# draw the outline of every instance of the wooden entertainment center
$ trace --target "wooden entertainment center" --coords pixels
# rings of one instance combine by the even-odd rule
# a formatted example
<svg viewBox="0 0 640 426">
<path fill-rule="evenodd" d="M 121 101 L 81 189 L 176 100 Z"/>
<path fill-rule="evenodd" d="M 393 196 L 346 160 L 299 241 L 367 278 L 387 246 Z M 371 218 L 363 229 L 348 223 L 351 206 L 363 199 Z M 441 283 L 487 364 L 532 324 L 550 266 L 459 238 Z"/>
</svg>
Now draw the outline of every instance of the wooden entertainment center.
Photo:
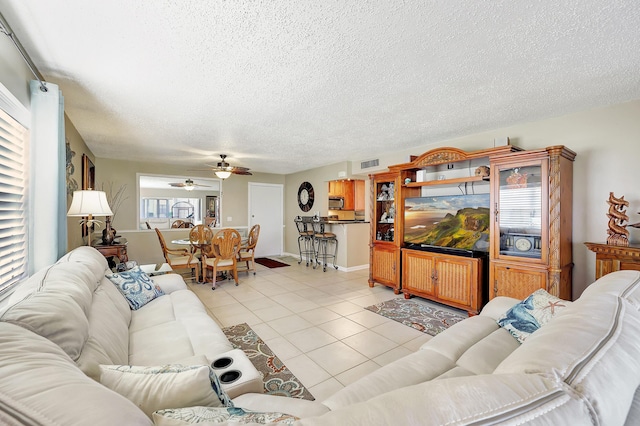
<svg viewBox="0 0 640 426">
<path fill-rule="evenodd" d="M 571 300 L 571 271 L 572 169 L 575 153 L 563 146 L 526 151 L 511 145 L 468 152 L 453 148 L 434 149 L 412 159 L 409 163 L 390 166 L 389 171 L 370 175 L 371 187 L 371 230 L 369 287 L 377 283 L 391 287 L 397 295 L 402 291 L 405 297 L 418 296 L 468 311 L 470 315 L 477 314 L 489 299 L 498 296 L 509 296 L 522 299 L 540 287 L 563 299 Z M 411 222 L 410 216 L 424 210 L 430 203 L 466 200 L 482 199 L 490 204 L 479 209 L 461 210 L 446 215 L 447 224 L 455 223 L 455 229 L 444 229 L 447 225 L 441 224 L 436 244 L 422 244 L 414 238 L 416 234 L 430 238 L 437 221 L 424 224 Z M 466 238 L 463 248 L 449 247 Z"/>
</svg>

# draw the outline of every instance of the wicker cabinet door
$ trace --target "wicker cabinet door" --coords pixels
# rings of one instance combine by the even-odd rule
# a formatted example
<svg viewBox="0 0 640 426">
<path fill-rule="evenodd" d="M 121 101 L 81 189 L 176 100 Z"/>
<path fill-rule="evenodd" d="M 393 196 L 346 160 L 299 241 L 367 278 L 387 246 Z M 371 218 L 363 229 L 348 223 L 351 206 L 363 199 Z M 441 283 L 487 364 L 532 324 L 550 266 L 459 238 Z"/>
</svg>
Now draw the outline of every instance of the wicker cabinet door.
<svg viewBox="0 0 640 426">
<path fill-rule="evenodd" d="M 434 256 L 427 253 L 416 252 L 405 250 L 403 256 L 403 289 L 407 295 L 411 292 L 419 293 L 424 296 L 428 295 L 431 296 L 436 296 L 435 277 L 436 270 L 435 267 L 435 260 Z"/>
<path fill-rule="evenodd" d="M 477 275 L 478 271 L 478 260 L 461 258 L 457 259 L 447 258 L 438 260 L 436 270 L 437 294 L 439 299 L 448 304 L 450 303 L 470 307 L 474 305 L 475 293 L 472 291 L 478 279 Z"/>
<path fill-rule="evenodd" d="M 398 285 L 398 269 L 399 271 L 398 256 L 399 250 L 393 246 L 379 244 L 381 245 L 374 245 L 372 249 L 372 259 L 370 271 L 372 280 L 391 287 L 395 289 Z"/>
<path fill-rule="evenodd" d="M 548 272 L 544 269 L 525 268 L 497 263 L 494 263 L 491 270 L 491 278 L 492 288 L 490 292 L 490 299 L 499 296 L 507 296 L 519 299 L 525 299 L 533 292 L 539 289 L 547 289 L 547 278 Z"/>
</svg>

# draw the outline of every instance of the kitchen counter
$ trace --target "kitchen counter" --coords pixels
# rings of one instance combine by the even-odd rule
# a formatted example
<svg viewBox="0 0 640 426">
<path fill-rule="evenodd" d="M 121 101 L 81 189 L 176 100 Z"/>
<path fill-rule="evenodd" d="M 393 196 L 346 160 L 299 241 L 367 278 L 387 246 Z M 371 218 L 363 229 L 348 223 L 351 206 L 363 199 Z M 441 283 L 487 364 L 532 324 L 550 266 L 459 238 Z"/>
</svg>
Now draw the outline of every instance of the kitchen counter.
<svg viewBox="0 0 640 426">
<path fill-rule="evenodd" d="M 368 221 L 360 220 L 328 220 L 324 223 L 331 224 L 352 224 L 369 223 Z"/>
<path fill-rule="evenodd" d="M 325 222 L 329 225 L 330 231 L 334 233 L 338 242 L 338 250 L 336 262 L 340 269 L 346 271 L 364 269 L 369 268 L 369 257 L 370 223 L 366 221 L 342 220 L 330 220 Z"/>
</svg>

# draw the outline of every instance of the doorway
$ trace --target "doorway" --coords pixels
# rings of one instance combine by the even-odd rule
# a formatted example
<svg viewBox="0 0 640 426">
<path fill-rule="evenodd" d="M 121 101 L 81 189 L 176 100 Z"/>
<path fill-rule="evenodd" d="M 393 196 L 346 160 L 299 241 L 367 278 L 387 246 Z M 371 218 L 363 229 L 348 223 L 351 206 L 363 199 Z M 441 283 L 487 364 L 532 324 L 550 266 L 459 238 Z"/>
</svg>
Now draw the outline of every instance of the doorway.
<svg viewBox="0 0 640 426">
<path fill-rule="evenodd" d="M 283 253 L 283 184 L 277 184 L 255 183 L 249 182 L 248 186 L 249 228 L 255 224 L 260 224 L 260 233 L 255 255 L 256 257 L 279 256 Z"/>
</svg>

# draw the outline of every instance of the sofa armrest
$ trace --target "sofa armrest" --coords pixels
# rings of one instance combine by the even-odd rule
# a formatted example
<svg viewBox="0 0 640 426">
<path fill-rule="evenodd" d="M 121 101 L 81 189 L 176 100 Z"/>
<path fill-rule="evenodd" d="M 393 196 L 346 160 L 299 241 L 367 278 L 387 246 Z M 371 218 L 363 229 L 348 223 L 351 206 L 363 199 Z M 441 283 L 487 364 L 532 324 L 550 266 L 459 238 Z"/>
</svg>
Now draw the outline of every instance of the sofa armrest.
<svg viewBox="0 0 640 426">
<path fill-rule="evenodd" d="M 152 278 L 155 283 L 160 286 L 163 291 L 168 294 L 178 290 L 184 290 L 188 288 L 183 278 L 179 274 L 173 273 L 168 274 L 153 276 Z"/>
</svg>

